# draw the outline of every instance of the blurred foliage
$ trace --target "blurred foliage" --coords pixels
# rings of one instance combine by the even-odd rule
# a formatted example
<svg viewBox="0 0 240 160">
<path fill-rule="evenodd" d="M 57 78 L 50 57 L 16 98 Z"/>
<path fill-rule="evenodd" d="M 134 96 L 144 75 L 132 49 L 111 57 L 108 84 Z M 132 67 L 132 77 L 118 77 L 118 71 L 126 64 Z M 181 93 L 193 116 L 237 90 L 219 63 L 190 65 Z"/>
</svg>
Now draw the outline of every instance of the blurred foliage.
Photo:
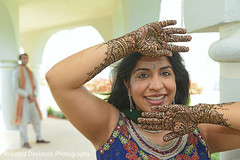
<svg viewBox="0 0 240 160">
<path fill-rule="evenodd" d="M 53 109 L 51 109 L 53 108 L 49 106 L 47 109 L 48 118 L 49 117 L 53 117 L 62 119 L 66 119 L 65 115 L 60 111 L 56 111 Z"/>
<path fill-rule="evenodd" d="M 215 154 L 211 154 L 211 159 L 214 160 L 220 160 L 220 158 L 219 153 L 213 153 Z"/>
<path fill-rule="evenodd" d="M 109 93 L 111 91 L 112 85 L 111 80 L 109 79 L 97 78 L 99 79 L 93 79 L 88 82 L 84 85 L 90 92 L 97 93 L 101 93 L 101 94 L 105 93 Z"/>
<path fill-rule="evenodd" d="M 54 111 L 50 106 L 47 108 L 47 114 L 49 115 L 53 115 Z"/>
<path fill-rule="evenodd" d="M 197 94 L 201 94 L 201 93 L 203 89 L 197 82 L 190 82 L 190 91 L 189 91 L 191 95 Z"/>
</svg>

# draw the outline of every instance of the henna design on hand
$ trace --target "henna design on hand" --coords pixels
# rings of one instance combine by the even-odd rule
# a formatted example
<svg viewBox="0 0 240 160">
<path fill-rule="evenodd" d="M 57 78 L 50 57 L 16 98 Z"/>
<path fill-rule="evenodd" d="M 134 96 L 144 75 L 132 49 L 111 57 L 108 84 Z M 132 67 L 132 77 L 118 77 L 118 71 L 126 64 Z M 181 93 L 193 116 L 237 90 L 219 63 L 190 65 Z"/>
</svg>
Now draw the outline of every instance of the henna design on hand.
<svg viewBox="0 0 240 160">
<path fill-rule="evenodd" d="M 162 56 L 171 56 L 173 51 L 174 52 L 185 52 L 189 51 L 189 48 L 184 46 L 180 46 L 169 44 L 167 43 L 170 42 L 186 42 L 192 40 L 191 36 L 187 35 L 181 36 L 172 34 L 184 34 L 186 33 L 186 29 L 182 28 L 163 28 L 170 25 L 175 25 L 177 21 L 173 20 L 166 20 L 168 21 L 156 22 L 155 22 L 145 25 L 134 32 L 130 33 L 129 36 L 133 36 L 135 40 L 135 51 L 147 56 L 153 56 L 151 57 Z"/>
<path fill-rule="evenodd" d="M 232 103 L 212 104 L 199 104 L 195 106 L 176 105 L 160 106 L 156 106 L 152 107 L 152 111 L 155 111 L 153 112 L 143 112 L 142 115 L 143 118 L 138 119 L 139 123 L 141 123 L 141 127 L 144 129 L 151 130 L 167 130 L 172 131 L 164 136 L 163 139 L 164 141 L 168 141 L 181 136 L 185 134 L 187 134 L 195 130 L 198 124 L 202 123 L 206 123 L 219 125 L 224 126 L 229 128 L 232 126 L 231 125 L 227 123 L 227 119 L 225 117 L 224 119 L 224 114 L 217 112 L 220 110 L 229 110 L 227 109 L 222 107 L 233 104 L 235 102 L 230 102 Z"/>
<path fill-rule="evenodd" d="M 171 56 L 173 52 L 185 52 L 189 51 L 189 48 L 185 46 L 179 46 L 171 44 L 168 44 L 168 42 L 186 42 L 192 39 L 190 35 L 185 35 L 181 36 L 172 34 L 185 34 L 187 29 L 181 28 L 163 28 L 171 25 L 175 25 L 177 21 L 173 20 L 167 20 L 165 21 L 157 22 L 153 22 L 145 25 L 137 30 L 118 38 L 109 41 L 103 44 L 107 45 L 106 57 L 103 63 L 93 69 L 94 70 L 90 72 L 86 75 L 88 76 L 86 82 L 90 80 L 106 67 L 115 62 L 119 60 L 128 54 L 134 52 L 138 52 L 143 55 L 155 57 L 158 56 Z"/>
</svg>

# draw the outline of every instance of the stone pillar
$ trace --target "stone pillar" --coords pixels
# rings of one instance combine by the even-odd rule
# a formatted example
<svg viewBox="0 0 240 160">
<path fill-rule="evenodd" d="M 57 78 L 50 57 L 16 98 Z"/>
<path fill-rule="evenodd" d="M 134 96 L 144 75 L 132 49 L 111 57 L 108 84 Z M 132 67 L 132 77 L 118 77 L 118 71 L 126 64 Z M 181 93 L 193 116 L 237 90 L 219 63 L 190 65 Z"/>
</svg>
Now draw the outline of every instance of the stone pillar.
<svg viewBox="0 0 240 160">
<path fill-rule="evenodd" d="M 17 129 L 17 127 L 13 125 L 13 121 L 15 109 L 15 104 L 16 106 L 15 100 L 16 102 L 15 98 L 14 93 L 12 89 L 11 78 L 12 80 L 12 72 L 15 67 L 16 67 L 16 63 L 12 62 L 4 62 L 0 63 L 1 82 L 1 93 L 2 105 L 3 119 L 4 125 L 6 130 L 13 130 Z"/>
<path fill-rule="evenodd" d="M 16 99 L 14 93 L 12 89 L 12 85 L 11 81 L 12 77 L 12 72 L 14 68 L 15 68 L 17 64 L 13 62 L 9 61 L 7 62 L 1 62 L 0 64 L 1 84 L 1 93 L 0 93 L 2 101 L 2 116 L 4 128 L 3 132 L 4 134 L 3 135 L 5 139 L 5 148 L 8 149 L 16 149 L 20 148 L 21 145 L 20 140 L 20 134 L 18 128 L 18 127 L 13 125 L 13 121 L 15 110 L 16 103 Z"/>
<path fill-rule="evenodd" d="M 18 7 L 17 3 L 13 0 L 0 0 L 0 40 L 0 107 L 1 105 L 0 113 L 1 111 L 0 121 L 2 121 L 0 128 L 0 132 L 1 132 L 0 136 L 5 140 L 4 144 L 1 143 L 1 152 L 7 149 L 15 149 L 20 148 L 20 136 L 19 131 L 17 127 L 13 125 L 13 118 L 15 111 L 15 105 L 16 100 L 12 88 L 11 80 L 12 82 L 12 72 L 13 68 L 17 65 L 17 59 L 19 52 L 19 43 L 18 38 L 19 40 L 18 19 Z"/>
<path fill-rule="evenodd" d="M 240 22 L 236 22 L 236 23 L 227 24 L 219 27 L 220 36 L 220 40 L 217 41 L 212 44 L 209 49 L 209 54 L 211 58 L 220 63 L 220 101 L 221 103 L 225 102 L 240 101 Z M 234 150 L 220 153 L 220 159 L 223 160 L 235 160 L 239 159 L 240 155 L 240 149 L 236 149 L 238 150 Z"/>
<path fill-rule="evenodd" d="M 0 154 L 6 150 L 6 143 L 4 131 L 5 130 L 4 127 L 2 115 L 1 104 L 0 106 L 0 142 L 1 140 L 0 147 Z"/>
</svg>

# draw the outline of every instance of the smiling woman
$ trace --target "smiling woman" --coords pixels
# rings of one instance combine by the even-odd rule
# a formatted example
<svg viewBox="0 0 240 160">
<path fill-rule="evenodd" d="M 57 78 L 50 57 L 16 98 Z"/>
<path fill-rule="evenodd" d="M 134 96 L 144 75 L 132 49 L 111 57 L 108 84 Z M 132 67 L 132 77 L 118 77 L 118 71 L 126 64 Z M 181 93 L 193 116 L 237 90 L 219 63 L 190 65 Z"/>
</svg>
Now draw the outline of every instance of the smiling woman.
<svg viewBox="0 0 240 160">
<path fill-rule="evenodd" d="M 134 69 L 130 79 L 131 79 L 129 83 L 125 83 L 126 87 L 127 87 L 128 91 L 136 103 L 134 104 L 138 107 L 135 109 L 140 110 L 151 111 L 151 106 L 156 105 L 165 105 L 170 104 L 173 102 L 176 91 L 175 76 L 170 63 L 167 58 L 168 57 L 156 57 L 156 58 L 144 56 L 139 59 L 139 60 Z M 154 65 L 156 68 L 155 70 L 153 67 Z"/>
<path fill-rule="evenodd" d="M 176 87 L 174 71 L 173 71 L 170 63 L 166 57 L 158 57 L 154 58 L 152 57 L 142 56 L 137 63 L 131 74 L 130 81 L 124 81 L 124 83 L 130 96 L 134 99 L 135 105 L 137 110 L 144 111 L 151 111 L 151 106 L 156 105 L 165 105 L 170 104 L 174 101 L 174 97 L 176 92 Z M 153 68 L 154 65 L 156 69 Z"/>
<path fill-rule="evenodd" d="M 234 103 L 215 105 L 202 104 L 195 107 L 186 106 L 189 95 L 189 76 L 183 64 L 182 59 L 178 52 L 187 52 L 190 48 L 183 46 L 172 45 L 171 42 L 185 42 L 191 40 L 191 36 L 185 34 L 186 30 L 182 28 L 172 28 L 166 27 L 177 23 L 173 20 L 149 23 L 138 29 L 121 37 L 109 41 L 89 48 L 79 52 L 65 59 L 56 65 L 45 75 L 52 93 L 59 106 L 69 120 L 84 136 L 90 140 L 96 149 L 97 159 L 112 159 L 116 160 L 133 159 L 198 159 L 205 160 L 210 159 L 210 153 L 212 153 L 240 147 L 240 125 L 236 122 L 239 118 L 239 103 Z M 113 76 L 114 80 L 112 90 L 109 98 L 107 102 L 97 97 L 88 91 L 84 86 L 85 83 L 93 78 L 106 67 L 121 59 L 123 60 L 116 66 Z M 220 144 L 219 138 L 225 142 Z M 229 135 L 233 139 L 229 141 Z M 139 118 L 142 112 L 143 117 Z"/>
</svg>

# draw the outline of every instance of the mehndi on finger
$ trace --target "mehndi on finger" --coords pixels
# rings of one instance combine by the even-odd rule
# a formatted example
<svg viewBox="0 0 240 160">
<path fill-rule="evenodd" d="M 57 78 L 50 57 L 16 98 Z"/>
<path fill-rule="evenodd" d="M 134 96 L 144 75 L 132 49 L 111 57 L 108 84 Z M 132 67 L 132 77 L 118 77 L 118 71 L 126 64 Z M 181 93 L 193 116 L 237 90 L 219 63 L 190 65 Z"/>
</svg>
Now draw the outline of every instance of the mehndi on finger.
<svg viewBox="0 0 240 160">
<path fill-rule="evenodd" d="M 189 35 L 180 36 L 178 35 L 169 35 L 167 41 L 170 42 L 186 42 L 191 41 L 192 37 Z"/>
<path fill-rule="evenodd" d="M 179 46 L 171 44 L 168 44 L 166 47 L 166 49 L 171 51 L 174 52 L 188 52 L 189 51 L 189 47 L 185 46 Z"/>
<path fill-rule="evenodd" d="M 164 112 L 169 110 L 169 107 L 167 106 L 162 106 L 158 105 L 160 106 L 152 106 L 151 109 L 153 111 Z"/>
<path fill-rule="evenodd" d="M 158 24 L 162 27 L 167 27 L 165 26 L 173 25 L 177 24 L 177 21 L 175 20 L 164 20 L 166 21 L 161 21 L 158 23 L 156 24 Z"/>
<path fill-rule="evenodd" d="M 143 112 L 141 113 L 142 117 L 146 118 L 150 118 L 155 116 L 155 113 L 153 112 Z"/>
<path fill-rule="evenodd" d="M 171 140 L 179 137 L 183 135 L 180 135 L 173 132 L 169 132 L 171 133 L 166 133 L 168 134 L 164 135 L 163 140 L 165 142 L 167 142 Z"/>
<path fill-rule="evenodd" d="M 153 118 L 138 118 L 138 122 L 142 124 L 155 124 L 162 125 L 164 121 L 163 119 Z"/>
<path fill-rule="evenodd" d="M 151 124 L 153 122 L 153 118 L 138 118 L 138 121 L 143 124 Z"/>
<path fill-rule="evenodd" d="M 161 127 L 161 125 L 153 124 L 147 124 L 149 125 L 145 124 L 140 124 L 141 128 L 154 131 L 160 130 L 164 130 L 164 127 Z"/>
<path fill-rule="evenodd" d="M 183 34 L 187 33 L 187 30 L 184 28 L 166 28 L 163 30 L 167 33 L 165 34 Z"/>
<path fill-rule="evenodd" d="M 142 114 L 142 117 L 147 118 L 163 118 L 164 116 L 164 112 L 142 112 L 141 116 Z"/>
<path fill-rule="evenodd" d="M 159 56 L 157 57 L 166 56 L 171 57 L 172 56 L 172 52 L 168 50 L 164 49 L 160 49 L 156 52 L 156 56 L 155 54 L 154 57 Z"/>
<path fill-rule="evenodd" d="M 168 25 L 173 25 L 177 24 L 177 21 L 175 20 L 165 20 L 167 21 L 154 22 L 149 24 L 148 27 L 148 28 L 152 28 L 156 32 L 160 33 L 163 32 L 163 27 L 170 26 Z"/>
</svg>

